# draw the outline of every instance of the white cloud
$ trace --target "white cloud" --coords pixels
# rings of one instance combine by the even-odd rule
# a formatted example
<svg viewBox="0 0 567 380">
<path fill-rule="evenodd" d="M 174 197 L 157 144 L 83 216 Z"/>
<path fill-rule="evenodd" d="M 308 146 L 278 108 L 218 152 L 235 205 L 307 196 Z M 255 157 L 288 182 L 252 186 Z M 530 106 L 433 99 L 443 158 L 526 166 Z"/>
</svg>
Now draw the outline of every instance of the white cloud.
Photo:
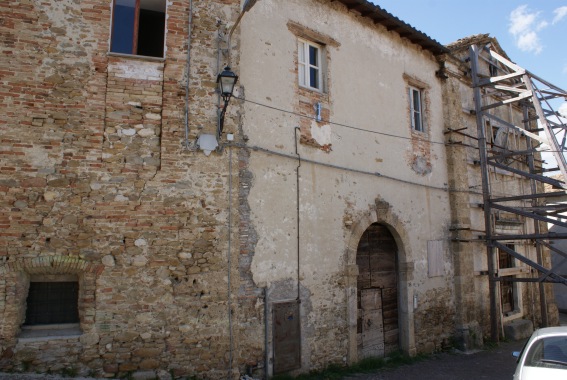
<svg viewBox="0 0 567 380">
<path fill-rule="evenodd" d="M 552 24 L 555 24 L 562 20 L 563 18 L 567 16 L 567 6 L 563 6 L 554 10 L 553 13 L 555 14 Z"/>
<path fill-rule="evenodd" d="M 559 114 L 564 117 L 567 118 L 567 102 L 565 102 L 559 107 L 558 112 Z"/>
<path fill-rule="evenodd" d="M 519 48 L 523 51 L 532 51 L 538 54 L 542 50 L 539 38 L 536 32 L 530 31 L 531 32 L 524 33 L 517 37 L 516 43 Z"/>
<path fill-rule="evenodd" d="M 537 54 L 541 52 L 543 48 L 538 33 L 539 31 L 548 26 L 548 23 L 544 20 L 539 19 L 541 12 L 535 12 L 530 10 L 527 5 L 522 5 L 511 11 L 509 18 L 510 22 L 508 31 L 515 39 L 516 45 L 520 50 L 528 52 L 533 52 Z"/>
</svg>

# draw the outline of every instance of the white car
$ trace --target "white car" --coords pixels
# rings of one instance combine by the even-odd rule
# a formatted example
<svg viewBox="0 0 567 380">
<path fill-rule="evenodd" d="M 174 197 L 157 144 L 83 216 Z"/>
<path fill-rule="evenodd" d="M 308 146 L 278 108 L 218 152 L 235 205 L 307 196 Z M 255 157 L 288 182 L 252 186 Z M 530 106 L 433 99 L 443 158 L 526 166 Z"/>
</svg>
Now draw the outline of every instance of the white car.
<svg viewBox="0 0 567 380">
<path fill-rule="evenodd" d="M 567 326 L 555 327 L 542 328 L 535 331 L 525 345 L 522 352 L 514 352 L 514 356 L 518 357 L 517 366 L 513 379 L 516 380 L 563 380 L 567 379 Z"/>
</svg>

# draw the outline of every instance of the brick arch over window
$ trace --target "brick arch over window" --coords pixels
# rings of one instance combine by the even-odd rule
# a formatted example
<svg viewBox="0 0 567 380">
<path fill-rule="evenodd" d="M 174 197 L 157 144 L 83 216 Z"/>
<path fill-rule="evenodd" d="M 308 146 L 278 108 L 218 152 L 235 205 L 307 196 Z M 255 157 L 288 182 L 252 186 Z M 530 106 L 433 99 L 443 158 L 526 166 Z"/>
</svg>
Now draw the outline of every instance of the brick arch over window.
<svg viewBox="0 0 567 380">
<path fill-rule="evenodd" d="M 413 262 L 408 261 L 409 254 L 406 250 L 408 246 L 409 234 L 389 204 L 381 199 L 376 199 L 374 207 L 353 223 L 348 241 L 346 256 L 346 270 L 348 325 L 349 352 L 348 356 L 349 364 L 358 361 L 357 342 L 357 284 L 358 268 L 356 264 L 356 258 L 359 241 L 366 230 L 374 223 L 385 225 L 394 237 L 398 248 L 399 272 L 399 318 L 400 340 L 401 349 L 408 354 L 413 356 L 416 352 L 415 348 L 413 314 L 411 299 L 409 294 L 408 283 L 413 277 Z"/>
<path fill-rule="evenodd" d="M 0 331 L 0 341 L 6 342 L 9 346 L 15 344 L 22 325 L 25 319 L 27 297 L 31 277 L 39 275 L 63 276 L 76 275 L 79 285 L 79 297 L 78 302 L 80 326 L 83 333 L 90 332 L 94 327 L 94 319 L 96 280 L 105 268 L 102 264 L 89 262 L 79 258 L 66 256 L 42 256 L 33 258 L 19 258 L 7 257 L 0 265 L 0 287 L 0 300 L 5 299 L 4 305 L 0 304 L 0 317 L 3 321 Z"/>
</svg>

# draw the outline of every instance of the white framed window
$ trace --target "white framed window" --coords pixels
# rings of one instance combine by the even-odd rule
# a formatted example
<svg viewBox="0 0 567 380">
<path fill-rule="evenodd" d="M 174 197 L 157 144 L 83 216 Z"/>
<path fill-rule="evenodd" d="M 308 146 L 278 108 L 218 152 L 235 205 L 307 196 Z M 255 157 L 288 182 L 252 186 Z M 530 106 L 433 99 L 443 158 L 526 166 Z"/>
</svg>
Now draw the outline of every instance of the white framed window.
<svg viewBox="0 0 567 380">
<path fill-rule="evenodd" d="M 323 46 L 301 39 L 298 40 L 298 66 L 299 84 L 300 86 L 319 91 L 323 91 L 322 76 L 323 78 L 322 54 Z"/>
<path fill-rule="evenodd" d="M 409 89 L 410 116 L 412 129 L 420 132 L 424 132 L 423 117 L 422 91 L 422 90 L 416 87 L 410 86 Z"/>
<path fill-rule="evenodd" d="M 110 51 L 116 53 L 163 58 L 164 54 L 165 31 L 166 9 L 166 0 L 114 0 Z"/>
</svg>

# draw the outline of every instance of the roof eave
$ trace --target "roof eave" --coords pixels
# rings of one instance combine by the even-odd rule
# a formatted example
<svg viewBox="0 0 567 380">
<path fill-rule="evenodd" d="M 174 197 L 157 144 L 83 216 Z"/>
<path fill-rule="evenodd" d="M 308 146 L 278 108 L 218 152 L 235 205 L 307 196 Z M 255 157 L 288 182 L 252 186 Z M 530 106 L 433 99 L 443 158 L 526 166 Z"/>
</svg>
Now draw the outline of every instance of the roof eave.
<svg viewBox="0 0 567 380">
<path fill-rule="evenodd" d="M 414 44 L 418 45 L 436 55 L 442 55 L 450 52 L 449 49 L 437 41 L 394 16 L 382 8 L 366 0 L 335 0 L 346 6 L 349 10 L 353 10 L 357 12 L 362 16 L 371 19 L 375 24 L 379 24 L 385 26 L 387 30 L 392 31 L 407 39 Z"/>
</svg>

